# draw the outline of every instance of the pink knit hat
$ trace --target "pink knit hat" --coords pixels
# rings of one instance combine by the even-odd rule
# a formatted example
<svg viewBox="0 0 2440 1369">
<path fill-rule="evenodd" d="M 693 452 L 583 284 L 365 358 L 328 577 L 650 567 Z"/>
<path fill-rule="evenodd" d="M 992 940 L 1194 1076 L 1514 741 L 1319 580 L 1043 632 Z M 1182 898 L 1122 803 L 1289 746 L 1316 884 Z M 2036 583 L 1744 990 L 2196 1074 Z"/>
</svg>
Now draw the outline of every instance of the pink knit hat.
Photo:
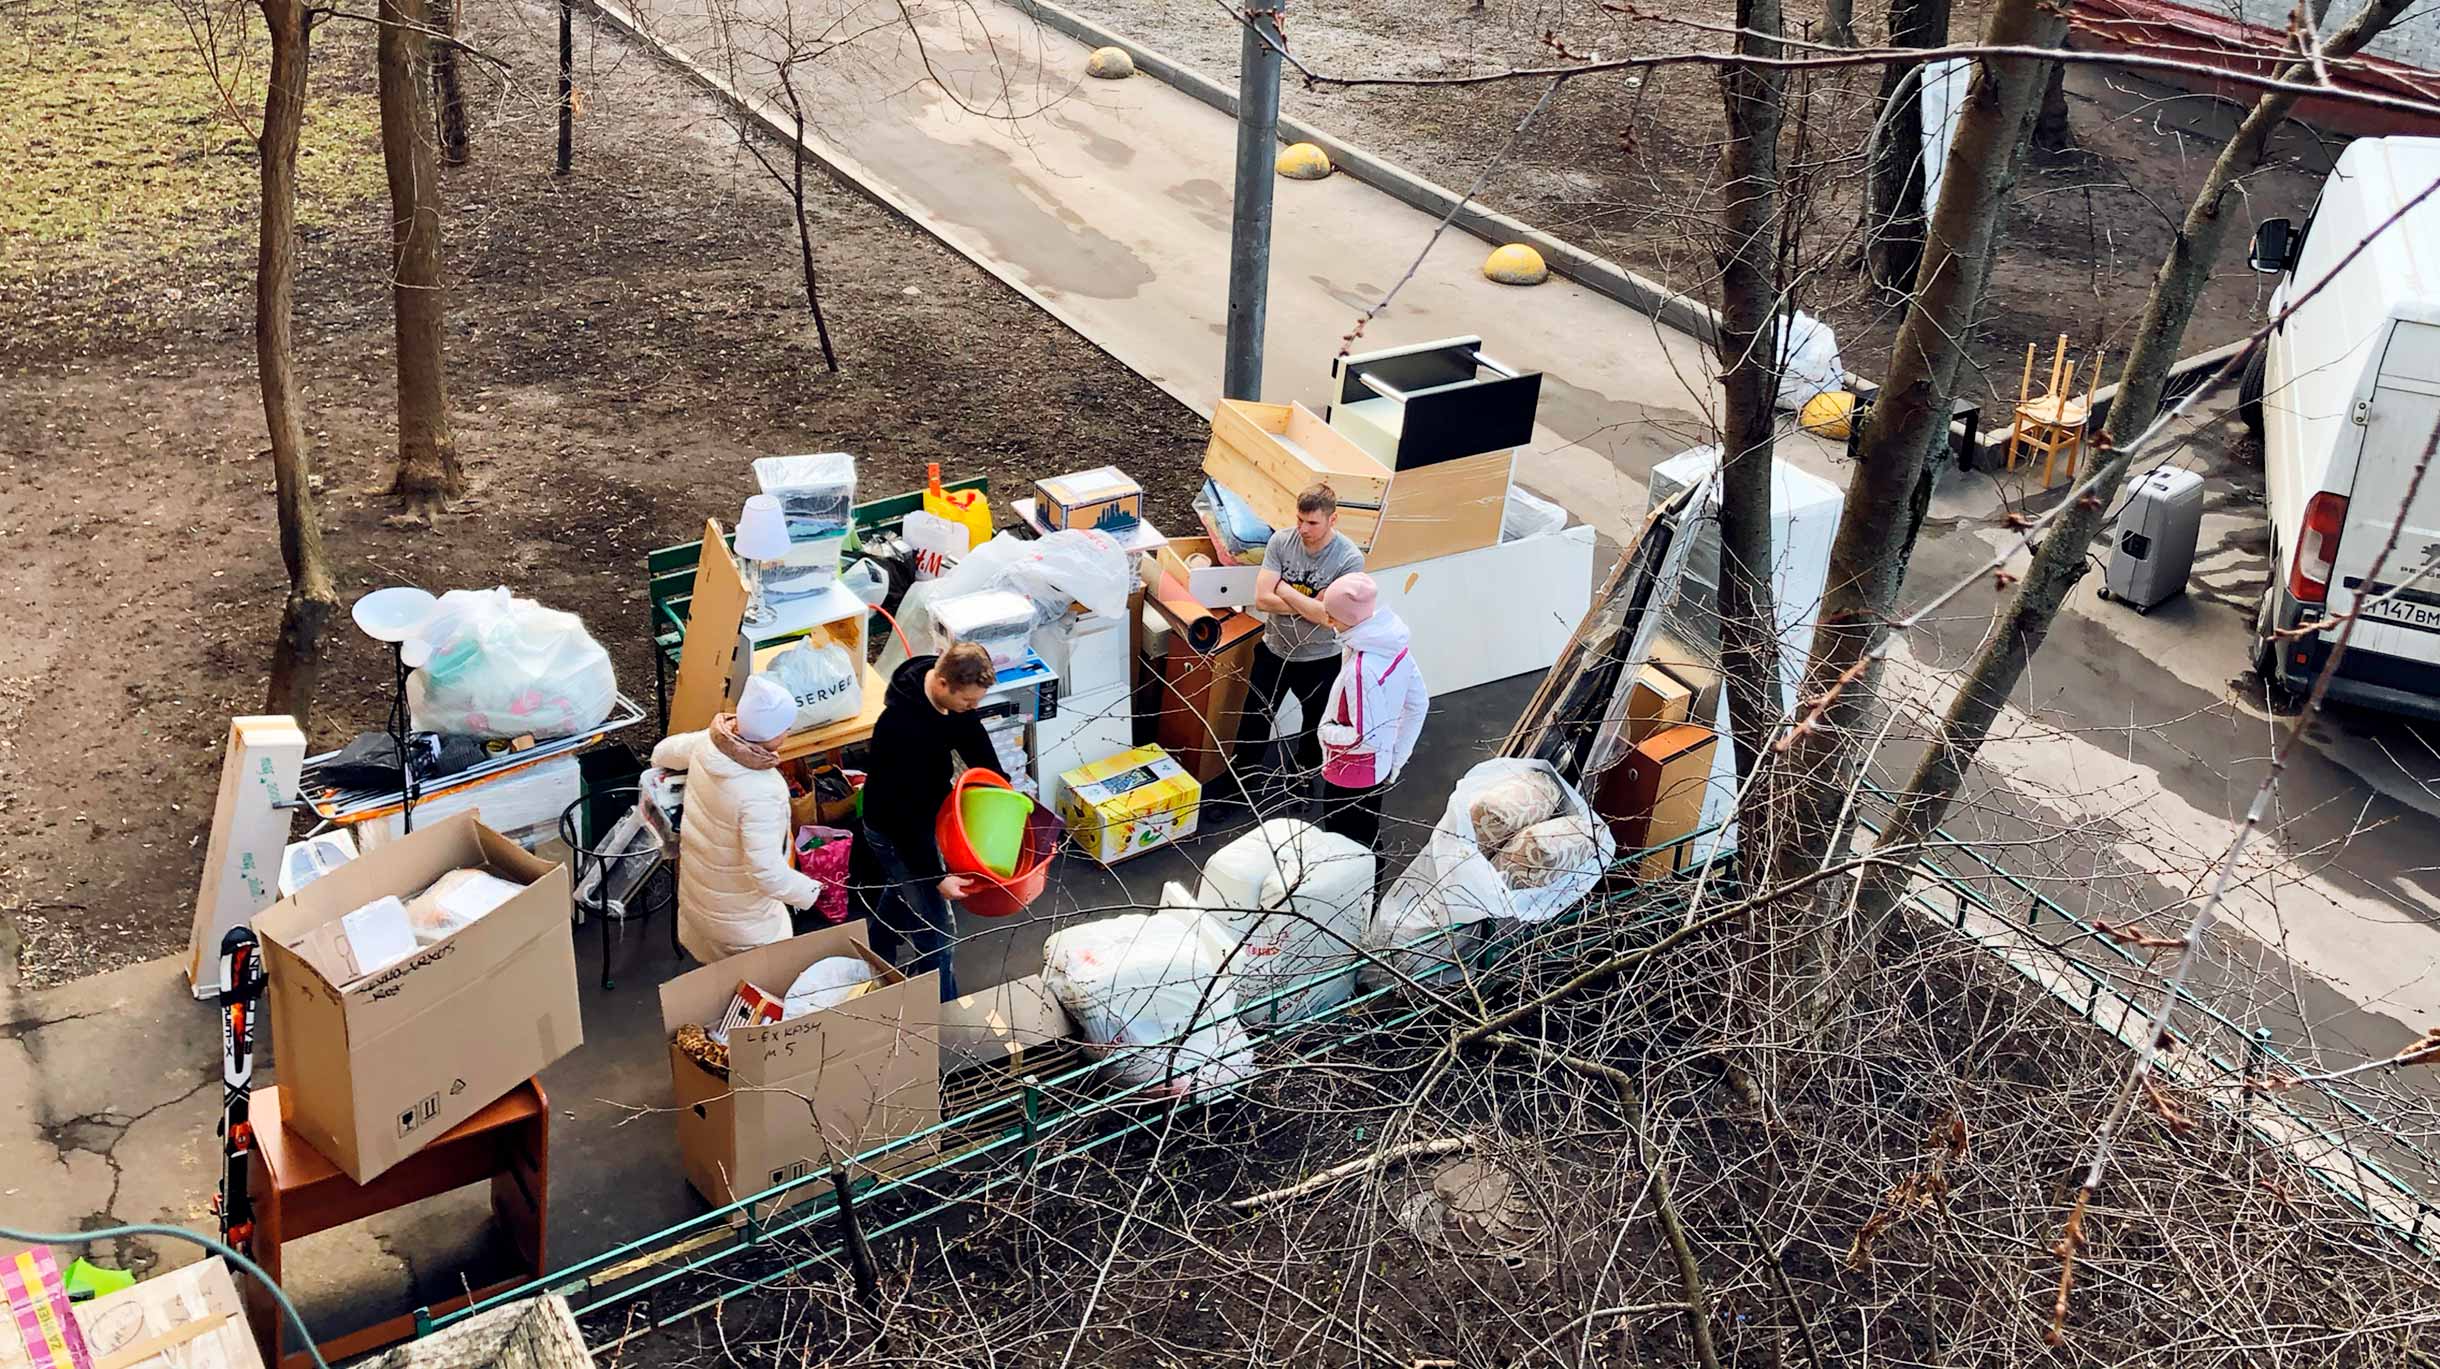
<svg viewBox="0 0 2440 1369">
<path fill-rule="evenodd" d="M 1369 575 L 1359 572 L 1337 578 L 1323 590 L 1322 601 L 1326 611 L 1333 620 L 1346 627 L 1353 627 L 1369 619 L 1375 612 L 1378 595 L 1377 585 Z"/>
</svg>

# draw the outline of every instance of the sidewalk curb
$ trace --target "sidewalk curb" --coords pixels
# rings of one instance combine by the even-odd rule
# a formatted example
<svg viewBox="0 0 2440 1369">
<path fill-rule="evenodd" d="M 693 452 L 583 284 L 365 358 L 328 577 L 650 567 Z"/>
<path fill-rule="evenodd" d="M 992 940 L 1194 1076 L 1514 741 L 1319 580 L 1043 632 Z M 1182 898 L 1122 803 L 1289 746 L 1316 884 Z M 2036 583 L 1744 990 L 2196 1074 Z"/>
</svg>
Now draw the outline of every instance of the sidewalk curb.
<svg viewBox="0 0 2440 1369">
<path fill-rule="evenodd" d="M 1648 280 L 1611 261 L 1470 200 L 1459 207 L 1459 193 L 1413 173 L 1356 144 L 1283 113 L 1277 119 L 1281 143 L 1310 142 L 1321 148 L 1339 171 L 1410 206 L 1441 217 L 1457 207 L 1452 224 L 1495 246 L 1515 242 L 1534 246 L 1554 273 L 1689 335 L 1707 348 L 1714 345 L 1718 315 L 1708 305 Z M 1013 9 L 1090 47 L 1114 46 L 1129 53 L 1140 73 L 1151 76 L 1234 119 L 1236 111 L 1236 91 L 1176 59 L 1130 39 L 1049 0 L 1007 0 Z"/>
</svg>

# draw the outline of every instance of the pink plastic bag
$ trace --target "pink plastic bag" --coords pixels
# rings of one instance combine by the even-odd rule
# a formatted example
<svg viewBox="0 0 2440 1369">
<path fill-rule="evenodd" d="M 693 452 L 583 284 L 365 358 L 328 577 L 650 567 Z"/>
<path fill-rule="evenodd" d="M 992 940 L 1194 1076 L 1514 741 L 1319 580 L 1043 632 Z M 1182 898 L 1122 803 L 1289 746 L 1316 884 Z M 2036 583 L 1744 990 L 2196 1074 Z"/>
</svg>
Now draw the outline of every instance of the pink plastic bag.
<svg viewBox="0 0 2440 1369">
<path fill-rule="evenodd" d="M 844 829 L 808 824 L 796 829 L 792 847 L 793 861 L 799 871 L 823 884 L 814 909 L 825 924 L 835 925 L 844 922 L 847 916 L 852 834 Z"/>
</svg>

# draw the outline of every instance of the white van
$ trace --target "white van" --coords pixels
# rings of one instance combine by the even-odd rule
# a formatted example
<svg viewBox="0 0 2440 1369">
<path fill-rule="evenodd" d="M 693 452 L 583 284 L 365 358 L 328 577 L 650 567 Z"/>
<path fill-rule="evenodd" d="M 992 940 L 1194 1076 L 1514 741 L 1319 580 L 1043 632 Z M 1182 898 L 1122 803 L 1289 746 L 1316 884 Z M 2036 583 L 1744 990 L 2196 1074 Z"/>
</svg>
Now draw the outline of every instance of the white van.
<svg viewBox="0 0 2440 1369">
<path fill-rule="evenodd" d="M 2337 634 L 2336 620 L 2362 602 L 2362 612 L 2330 688 L 2332 696 L 2395 711 L 2440 718 L 2440 570 L 2416 576 L 2440 556 L 2440 469 L 2425 478 L 2411 508 L 2402 508 L 2410 481 L 2440 422 L 2440 193 L 2398 212 L 2440 180 L 2440 138 L 2366 138 L 2345 148 L 2302 230 L 2276 218 L 2260 224 L 2251 257 L 2255 270 L 2285 274 L 2270 302 L 2274 317 L 2303 300 L 2258 353 L 2240 391 L 2244 415 L 2262 437 L 2271 540 L 2271 578 L 2258 610 L 2256 664 L 2267 684 L 2301 692 L 2318 677 Z M 2395 526 L 2399 533 L 2376 582 L 2369 575 Z M 2273 632 L 2316 622 L 2334 625 L 2291 638 Z"/>
</svg>

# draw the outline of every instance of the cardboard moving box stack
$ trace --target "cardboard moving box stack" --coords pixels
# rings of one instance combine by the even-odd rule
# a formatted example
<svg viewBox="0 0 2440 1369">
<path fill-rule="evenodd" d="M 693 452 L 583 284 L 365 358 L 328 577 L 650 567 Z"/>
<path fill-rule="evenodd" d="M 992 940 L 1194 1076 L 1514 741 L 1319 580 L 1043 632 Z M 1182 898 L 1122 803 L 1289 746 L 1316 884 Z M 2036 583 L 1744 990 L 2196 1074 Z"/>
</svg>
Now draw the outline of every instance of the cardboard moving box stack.
<svg viewBox="0 0 2440 1369">
<path fill-rule="evenodd" d="M 721 1078 L 670 1045 L 681 1160 L 689 1183 L 709 1201 L 725 1205 L 790 1180 L 827 1173 L 831 1166 L 940 1122 L 940 999 L 937 973 L 908 977 L 871 951 L 862 921 L 821 929 L 698 968 L 661 986 L 664 1032 L 717 1022 L 741 981 L 781 995 L 816 960 L 853 955 L 874 967 L 877 986 L 826 1010 L 729 1032 L 730 1078 Z M 932 1147 L 910 1147 L 875 1172 L 918 1161 Z M 774 1205 L 810 1199 L 827 1188 L 806 1183 Z"/>
<path fill-rule="evenodd" d="M 567 868 L 529 853 L 468 813 L 419 830 L 330 872 L 255 918 L 269 976 L 269 1007 L 285 1125 L 360 1185 L 370 1181 L 582 1044 Z M 387 895 L 405 900 L 449 872 L 476 867 L 524 889 L 451 935 L 369 975 L 351 976 L 341 949 L 340 920 Z"/>
</svg>

